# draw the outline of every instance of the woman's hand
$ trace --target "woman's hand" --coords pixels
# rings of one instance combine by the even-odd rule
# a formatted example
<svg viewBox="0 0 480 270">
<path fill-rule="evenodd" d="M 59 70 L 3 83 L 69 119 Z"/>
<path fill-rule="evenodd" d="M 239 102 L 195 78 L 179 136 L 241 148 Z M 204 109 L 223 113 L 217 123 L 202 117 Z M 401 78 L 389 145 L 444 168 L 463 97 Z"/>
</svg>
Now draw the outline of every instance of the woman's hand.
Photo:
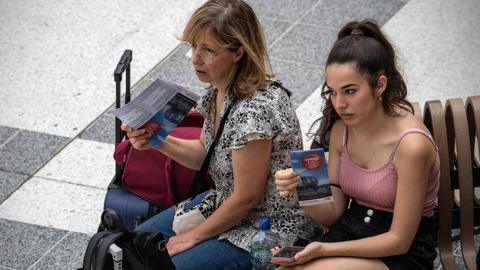
<svg viewBox="0 0 480 270">
<path fill-rule="evenodd" d="M 306 263 L 316 258 L 322 257 L 322 249 L 325 244 L 320 242 L 313 242 L 309 244 L 303 249 L 303 250 L 295 254 L 296 255 L 292 258 L 295 260 L 291 261 L 278 262 L 279 265 L 283 265 L 287 266 L 298 265 Z M 274 255 L 280 251 L 280 247 L 275 247 L 277 248 L 272 249 L 272 255 Z"/>
<path fill-rule="evenodd" d="M 175 256 L 175 255 L 185 251 L 193 247 L 199 243 L 194 235 L 190 235 L 192 234 L 192 230 L 188 231 L 188 232 L 174 236 L 169 239 L 167 243 L 167 249 L 170 256 Z"/>
<path fill-rule="evenodd" d="M 135 130 L 130 127 L 126 124 L 121 124 L 121 129 L 126 132 L 130 142 L 135 149 L 139 150 L 143 150 L 152 149 L 151 145 L 148 142 L 151 136 L 151 133 L 147 133 L 145 129 L 141 129 Z"/>
<path fill-rule="evenodd" d="M 298 252 L 294 257 L 296 263 L 297 261 L 300 265 L 301 264 L 308 262 L 316 258 L 323 257 L 322 254 L 323 249 L 325 244 L 320 242 L 312 242 L 305 247 L 305 249 L 300 252 Z"/>
<path fill-rule="evenodd" d="M 301 180 L 300 175 L 299 177 L 297 173 L 290 168 L 289 169 L 277 171 L 275 174 L 275 183 L 278 191 L 281 196 L 292 196 L 292 195 L 296 197 L 297 195 L 296 187 L 298 186 Z"/>
</svg>

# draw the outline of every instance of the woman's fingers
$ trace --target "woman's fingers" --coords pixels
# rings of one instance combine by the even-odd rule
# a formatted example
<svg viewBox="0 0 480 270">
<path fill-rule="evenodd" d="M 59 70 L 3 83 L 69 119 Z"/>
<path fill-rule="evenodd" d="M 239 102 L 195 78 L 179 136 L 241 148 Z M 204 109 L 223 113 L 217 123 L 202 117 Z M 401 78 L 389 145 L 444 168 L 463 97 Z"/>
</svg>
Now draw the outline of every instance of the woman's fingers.
<svg viewBox="0 0 480 270">
<path fill-rule="evenodd" d="M 144 130 L 146 129 L 140 129 L 136 130 L 133 130 L 129 132 L 127 132 L 127 136 L 130 138 L 137 138 L 137 136 L 139 140 L 141 139 L 148 138 L 150 137 L 150 133 L 148 133 Z"/>
<path fill-rule="evenodd" d="M 146 131 L 145 129 L 141 129 L 135 130 L 130 127 L 126 124 L 122 124 L 120 129 L 126 132 L 130 142 L 135 149 L 140 150 L 151 149 L 151 147 L 149 143 L 149 140 L 151 136 L 151 134 L 147 132 Z"/>
<path fill-rule="evenodd" d="M 142 129 L 135 130 L 130 127 L 126 124 L 122 124 L 120 129 L 126 132 L 128 137 L 131 138 L 136 138 L 139 140 L 150 137 L 150 133 L 146 132 L 146 130 L 142 128 Z M 141 136 L 144 135 L 144 137 Z"/>
<path fill-rule="evenodd" d="M 146 143 L 148 143 L 148 139 L 136 137 L 133 137 L 129 139 L 131 144 L 138 147 L 144 145 Z"/>
<path fill-rule="evenodd" d="M 134 129 L 130 128 L 127 124 L 121 124 L 121 128 L 120 126 L 121 130 L 122 130 L 126 132 L 130 132 Z"/>
<path fill-rule="evenodd" d="M 275 175 L 275 182 L 277 186 L 285 186 L 290 184 L 294 182 L 298 182 L 300 179 L 300 178 L 294 171 L 290 171 L 282 170 L 281 171 L 277 171 L 277 172 Z"/>
<path fill-rule="evenodd" d="M 295 180 L 291 181 L 283 181 L 286 183 L 279 184 L 276 186 L 277 190 L 281 192 L 282 191 L 290 192 L 291 191 L 296 190 L 297 187 L 299 183 L 299 181 Z"/>
<path fill-rule="evenodd" d="M 272 255 L 272 256 L 276 254 L 280 251 L 281 248 L 279 247 L 275 247 L 271 249 Z"/>
<path fill-rule="evenodd" d="M 279 192 L 280 196 L 290 196 L 296 194 L 296 188 L 298 185 L 300 181 L 300 177 L 290 168 L 291 169 L 281 170 L 276 172 L 275 175 L 275 181 L 276 187 Z"/>
<path fill-rule="evenodd" d="M 285 179 L 289 179 L 294 177 L 297 176 L 296 172 L 291 168 L 287 168 L 289 169 L 281 170 L 277 171 L 275 174 L 275 179 L 283 180 Z"/>
<path fill-rule="evenodd" d="M 131 141 L 133 140 L 136 141 L 149 140 L 151 136 L 150 133 L 145 133 L 144 130 L 138 130 L 127 134 Z M 141 131 L 143 132 L 138 132 Z"/>
</svg>

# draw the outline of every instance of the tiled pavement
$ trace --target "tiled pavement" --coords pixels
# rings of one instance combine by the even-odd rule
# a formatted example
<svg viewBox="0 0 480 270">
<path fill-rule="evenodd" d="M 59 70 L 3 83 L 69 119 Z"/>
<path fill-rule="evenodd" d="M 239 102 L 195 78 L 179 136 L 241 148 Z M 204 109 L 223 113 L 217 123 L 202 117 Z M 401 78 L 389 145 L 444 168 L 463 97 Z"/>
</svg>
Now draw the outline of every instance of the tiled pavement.
<svg viewBox="0 0 480 270">
<path fill-rule="evenodd" d="M 187 51 L 176 39 L 189 15 L 203 0 L 154 0 L 112 2 L 82 1 L 18 1 L 0 0 L 0 101 L 0 250 L 0 269 L 74 269 L 81 265 L 82 255 L 89 237 L 96 230 L 106 186 L 113 175 L 113 119 L 106 114 L 114 100 L 113 68 L 125 48 L 133 49 L 132 80 L 139 89 L 158 77 L 176 81 L 202 94 L 202 86 L 195 78 L 186 55 Z M 480 23 L 480 2 L 476 0 L 450 1 L 446 0 L 250 0 L 260 18 L 267 36 L 272 64 L 277 76 L 294 93 L 293 98 L 304 134 L 320 112 L 319 87 L 323 80 L 323 65 L 338 28 L 348 20 L 370 17 L 380 22 L 396 46 L 402 68 L 406 75 L 410 99 L 423 103 L 427 100 L 438 99 L 443 102 L 450 97 L 465 97 L 480 93 L 479 58 L 480 33 L 477 28 Z"/>
</svg>

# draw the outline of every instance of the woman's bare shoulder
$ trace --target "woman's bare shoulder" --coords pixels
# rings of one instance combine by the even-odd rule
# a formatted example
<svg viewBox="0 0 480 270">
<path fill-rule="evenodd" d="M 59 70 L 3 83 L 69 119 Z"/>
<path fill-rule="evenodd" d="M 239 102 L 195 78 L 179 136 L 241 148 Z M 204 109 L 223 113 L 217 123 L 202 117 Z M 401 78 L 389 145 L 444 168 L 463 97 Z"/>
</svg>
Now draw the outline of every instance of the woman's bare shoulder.
<svg viewBox="0 0 480 270">
<path fill-rule="evenodd" d="M 428 129 L 424 124 L 422 121 L 412 114 L 408 112 L 405 112 L 395 117 L 393 117 L 393 124 L 394 122 L 399 133 L 402 133 L 407 130 L 412 129 L 420 129 L 424 130 L 427 134 L 431 134 L 430 133 Z"/>
</svg>

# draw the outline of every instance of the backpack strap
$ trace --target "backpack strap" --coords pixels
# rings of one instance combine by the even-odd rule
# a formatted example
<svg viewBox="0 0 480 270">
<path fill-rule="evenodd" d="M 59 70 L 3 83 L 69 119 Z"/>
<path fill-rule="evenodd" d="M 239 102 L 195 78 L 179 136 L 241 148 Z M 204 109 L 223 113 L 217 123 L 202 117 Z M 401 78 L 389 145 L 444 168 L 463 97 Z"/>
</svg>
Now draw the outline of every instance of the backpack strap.
<svg viewBox="0 0 480 270">
<path fill-rule="evenodd" d="M 95 254 L 95 260 L 93 263 L 95 266 L 94 270 L 102 270 L 104 269 L 104 265 L 106 261 L 107 256 L 110 245 L 116 241 L 119 237 L 120 237 L 125 233 L 121 232 L 115 233 L 109 232 L 109 234 L 102 238 L 96 249 Z"/>
<path fill-rule="evenodd" d="M 107 231 L 102 231 L 93 235 L 88 244 L 87 247 L 86 251 L 84 255 L 83 266 L 82 270 L 91 270 L 92 268 L 92 262 L 95 261 L 94 255 L 98 244 L 102 239 L 111 233 Z"/>
</svg>

